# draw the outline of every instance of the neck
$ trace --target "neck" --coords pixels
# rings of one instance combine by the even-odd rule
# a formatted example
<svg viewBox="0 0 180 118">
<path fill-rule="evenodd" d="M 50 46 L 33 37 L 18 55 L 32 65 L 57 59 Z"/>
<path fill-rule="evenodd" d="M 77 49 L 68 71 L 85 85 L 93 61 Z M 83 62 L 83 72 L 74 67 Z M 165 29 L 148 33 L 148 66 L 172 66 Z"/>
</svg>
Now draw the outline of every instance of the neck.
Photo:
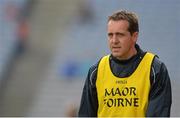
<svg viewBox="0 0 180 118">
<path fill-rule="evenodd" d="M 119 60 L 127 60 L 131 58 L 132 57 L 137 54 L 137 49 L 136 51 L 135 45 L 134 47 L 130 49 L 128 54 L 122 57 L 115 57 Z"/>
</svg>

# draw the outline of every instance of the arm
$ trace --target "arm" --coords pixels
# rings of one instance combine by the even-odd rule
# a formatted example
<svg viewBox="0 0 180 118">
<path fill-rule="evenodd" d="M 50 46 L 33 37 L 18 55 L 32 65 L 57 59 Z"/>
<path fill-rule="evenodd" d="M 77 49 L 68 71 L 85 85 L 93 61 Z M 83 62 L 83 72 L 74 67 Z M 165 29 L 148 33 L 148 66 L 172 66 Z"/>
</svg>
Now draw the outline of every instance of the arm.
<svg viewBox="0 0 180 118">
<path fill-rule="evenodd" d="M 97 64 L 93 66 L 89 69 L 88 75 L 86 79 L 85 84 L 83 90 L 81 101 L 80 107 L 78 115 L 80 117 L 95 117 L 97 116 L 98 102 L 96 89 L 96 85 L 95 82 L 96 84 L 97 70 Z"/>
<path fill-rule="evenodd" d="M 164 63 L 160 62 L 156 56 L 153 62 L 151 73 L 151 88 L 149 98 L 149 104 L 147 109 L 147 113 L 146 116 L 151 117 L 168 117 L 170 116 L 170 112 L 172 100 L 171 86 L 170 81 L 169 75 L 166 67 Z"/>
</svg>

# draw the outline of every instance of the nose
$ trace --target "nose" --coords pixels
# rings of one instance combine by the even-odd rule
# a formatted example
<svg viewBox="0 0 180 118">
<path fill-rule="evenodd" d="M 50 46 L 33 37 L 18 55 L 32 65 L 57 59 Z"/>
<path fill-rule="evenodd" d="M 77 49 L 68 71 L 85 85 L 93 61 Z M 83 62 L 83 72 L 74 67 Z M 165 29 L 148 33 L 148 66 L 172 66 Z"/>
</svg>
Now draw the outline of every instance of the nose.
<svg viewBox="0 0 180 118">
<path fill-rule="evenodd" d="M 112 43 L 116 43 L 115 44 L 119 42 L 117 36 L 115 35 L 113 35 L 112 39 Z"/>
</svg>

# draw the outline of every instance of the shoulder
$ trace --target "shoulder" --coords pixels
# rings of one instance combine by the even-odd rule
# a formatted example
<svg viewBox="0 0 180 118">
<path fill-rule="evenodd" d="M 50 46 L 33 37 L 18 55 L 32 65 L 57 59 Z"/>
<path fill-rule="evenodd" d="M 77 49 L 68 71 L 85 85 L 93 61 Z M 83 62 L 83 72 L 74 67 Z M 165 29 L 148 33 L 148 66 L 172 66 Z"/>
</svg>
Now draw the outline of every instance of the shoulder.
<svg viewBox="0 0 180 118">
<path fill-rule="evenodd" d="M 155 56 L 153 60 L 152 67 L 156 72 L 160 72 L 162 70 L 167 70 L 166 65 L 160 60 L 158 56 Z"/>
<path fill-rule="evenodd" d="M 91 83 L 91 85 L 95 84 L 95 83 L 97 76 L 97 71 L 99 63 L 98 61 L 97 63 L 91 66 L 89 70 L 89 79 Z"/>
<path fill-rule="evenodd" d="M 159 71 L 163 62 L 161 61 L 160 61 L 159 57 L 155 55 L 155 56 L 152 63 L 152 69 L 156 70 L 156 72 Z"/>
<path fill-rule="evenodd" d="M 89 68 L 89 74 L 90 78 L 92 78 L 97 75 L 98 68 L 99 64 L 103 58 L 107 56 L 108 55 L 101 57 L 98 61 L 98 62 L 93 65 Z"/>
<path fill-rule="evenodd" d="M 102 58 L 100 58 L 98 62 L 93 65 L 89 68 L 88 77 L 88 78 L 90 82 L 91 86 L 95 86 L 96 81 L 97 77 L 98 66 Z"/>
<path fill-rule="evenodd" d="M 89 80 L 91 85 L 95 86 L 97 78 L 97 76 L 98 68 L 99 64 L 104 57 L 108 57 L 110 55 L 104 55 L 106 56 L 102 56 L 98 61 L 98 62 L 93 65 L 89 68 L 88 76 L 88 80 Z"/>
<path fill-rule="evenodd" d="M 168 71 L 166 65 L 160 60 L 158 56 L 155 56 L 152 63 L 151 72 L 151 82 L 154 83 L 160 81 L 165 81 L 163 80 L 165 79 L 168 78 L 164 76 L 167 75 L 168 75 Z M 162 79 L 163 77 L 164 79 Z"/>
</svg>

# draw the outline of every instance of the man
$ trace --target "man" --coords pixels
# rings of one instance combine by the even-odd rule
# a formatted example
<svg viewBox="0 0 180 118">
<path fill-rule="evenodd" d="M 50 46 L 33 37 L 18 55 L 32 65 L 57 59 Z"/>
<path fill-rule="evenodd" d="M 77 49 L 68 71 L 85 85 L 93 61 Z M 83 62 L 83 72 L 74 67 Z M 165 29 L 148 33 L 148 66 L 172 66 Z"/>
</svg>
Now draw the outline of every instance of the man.
<svg viewBox="0 0 180 118">
<path fill-rule="evenodd" d="M 170 116 L 171 101 L 172 97 L 171 92 L 171 87 L 170 80 L 167 69 L 164 63 L 160 61 L 158 57 L 151 53 L 142 51 L 142 49 L 136 44 L 139 32 L 138 19 L 135 13 L 130 12 L 121 10 L 115 13 L 111 16 L 109 16 L 107 26 L 108 41 L 111 52 L 111 55 L 104 56 L 97 64 L 92 66 L 89 71 L 84 87 L 82 95 L 81 103 L 79 111 L 79 116 L 88 117 L 93 117 L 100 116 L 104 117 L 123 116 L 127 117 L 134 116 L 146 116 L 151 117 L 158 116 L 158 117 L 162 116 L 166 117 Z"/>
</svg>

